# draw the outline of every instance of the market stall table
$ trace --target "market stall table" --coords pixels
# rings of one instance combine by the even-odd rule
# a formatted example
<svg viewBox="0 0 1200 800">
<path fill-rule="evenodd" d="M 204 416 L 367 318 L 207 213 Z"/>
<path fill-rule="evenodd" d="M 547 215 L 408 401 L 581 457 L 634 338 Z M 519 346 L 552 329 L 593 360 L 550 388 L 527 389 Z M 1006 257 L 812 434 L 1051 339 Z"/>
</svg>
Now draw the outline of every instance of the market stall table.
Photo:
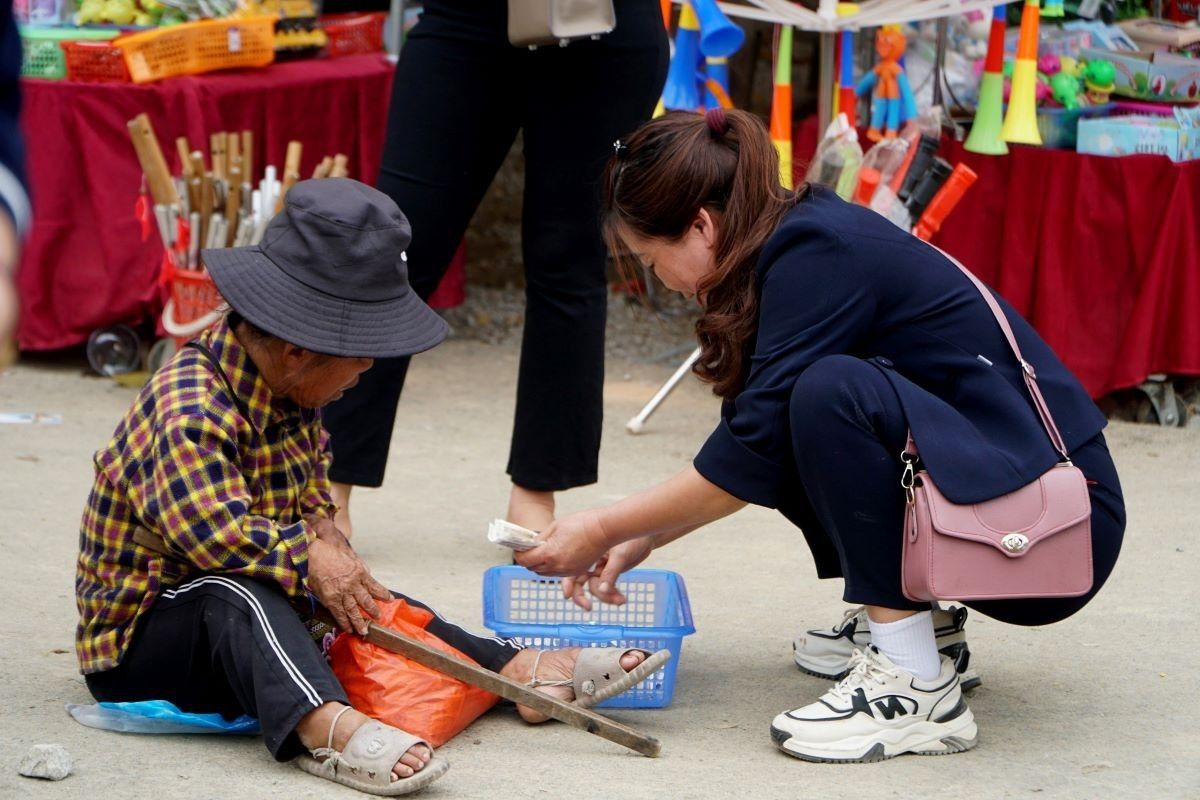
<svg viewBox="0 0 1200 800">
<path fill-rule="evenodd" d="M 35 223 L 23 251 L 18 279 L 21 307 L 18 342 L 22 350 L 45 350 L 80 344 L 99 326 L 157 320 L 167 296 L 158 279 L 163 247 L 154 227 L 144 233 L 134 211 L 143 177 L 125 124 L 142 111 L 149 115 L 171 169 L 179 174 L 174 139 L 186 135 L 193 148 L 208 151 L 209 133 L 227 130 L 252 130 L 254 138 L 254 164 L 259 177 L 266 163 L 282 168 L 287 141 L 295 138 L 303 144 L 302 176 L 308 176 L 323 156 L 346 153 L 350 177 L 374 182 L 382 150 L 394 65 L 380 53 L 334 59 L 281 62 L 265 68 L 174 78 L 147 85 L 23 80 L 22 127 L 26 136 Z"/>
</svg>

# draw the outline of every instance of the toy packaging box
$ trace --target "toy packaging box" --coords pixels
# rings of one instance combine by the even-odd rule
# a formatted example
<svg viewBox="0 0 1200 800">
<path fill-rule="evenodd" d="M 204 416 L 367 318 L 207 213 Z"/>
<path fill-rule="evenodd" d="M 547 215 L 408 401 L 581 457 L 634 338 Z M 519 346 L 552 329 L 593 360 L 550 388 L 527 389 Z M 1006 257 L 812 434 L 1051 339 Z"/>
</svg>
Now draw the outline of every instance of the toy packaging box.
<svg viewBox="0 0 1200 800">
<path fill-rule="evenodd" d="M 1161 51 L 1187 54 L 1193 57 L 1200 57 L 1200 27 L 1195 20 L 1186 25 L 1167 20 L 1148 18 L 1137 18 L 1124 21 L 1119 25 L 1138 45 L 1138 49 L 1145 51 Z"/>
<path fill-rule="evenodd" d="M 1077 149 L 1079 153 L 1110 156 L 1141 154 L 1161 154 L 1177 162 L 1200 158 L 1200 107 L 1189 109 L 1178 108 L 1172 117 L 1153 115 L 1132 115 L 1078 120 Z"/>
<path fill-rule="evenodd" d="M 1114 94 L 1143 99 L 1174 102 L 1200 102 L 1200 60 L 1164 52 L 1130 52 L 1085 48 L 1080 54 L 1082 59 L 1105 59 L 1112 62 L 1116 69 Z"/>
</svg>

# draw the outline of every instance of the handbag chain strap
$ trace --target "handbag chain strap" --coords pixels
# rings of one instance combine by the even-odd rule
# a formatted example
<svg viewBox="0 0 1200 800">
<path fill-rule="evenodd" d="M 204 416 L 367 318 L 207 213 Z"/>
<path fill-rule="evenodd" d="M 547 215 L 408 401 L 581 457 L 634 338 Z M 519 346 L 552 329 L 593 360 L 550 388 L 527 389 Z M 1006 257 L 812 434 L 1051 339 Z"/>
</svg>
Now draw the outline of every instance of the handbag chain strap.
<svg viewBox="0 0 1200 800">
<path fill-rule="evenodd" d="M 1025 384 L 1033 400 L 1034 406 L 1045 429 L 1053 445 L 1066 463 L 1070 462 L 1065 443 L 1055 423 L 1039 388 L 1034 367 L 1023 357 L 1009 322 L 991 292 L 984 283 L 956 259 L 940 249 L 936 248 L 968 277 L 979 291 L 998 322 L 1021 368 Z"/>
</svg>

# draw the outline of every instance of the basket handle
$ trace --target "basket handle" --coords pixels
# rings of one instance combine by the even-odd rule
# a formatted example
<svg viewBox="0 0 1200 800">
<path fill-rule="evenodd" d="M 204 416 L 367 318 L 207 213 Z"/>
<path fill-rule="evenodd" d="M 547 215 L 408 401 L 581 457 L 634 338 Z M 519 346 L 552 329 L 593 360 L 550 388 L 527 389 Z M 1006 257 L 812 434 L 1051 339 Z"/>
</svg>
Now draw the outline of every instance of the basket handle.
<svg viewBox="0 0 1200 800">
<path fill-rule="evenodd" d="M 168 298 L 162 314 L 162 322 L 164 330 L 171 336 L 181 338 L 189 338 L 195 335 L 214 324 L 224 315 L 224 306 L 218 308 L 205 314 L 193 321 L 185 324 L 177 321 L 174 316 L 175 306 L 173 298 Z"/>
</svg>

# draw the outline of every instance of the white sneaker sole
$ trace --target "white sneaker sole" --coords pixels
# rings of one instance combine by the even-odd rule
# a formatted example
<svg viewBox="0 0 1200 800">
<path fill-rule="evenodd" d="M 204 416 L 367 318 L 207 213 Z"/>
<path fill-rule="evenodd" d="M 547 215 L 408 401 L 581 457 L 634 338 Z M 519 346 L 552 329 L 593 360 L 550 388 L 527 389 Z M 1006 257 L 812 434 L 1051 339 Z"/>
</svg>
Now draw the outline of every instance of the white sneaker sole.
<svg viewBox="0 0 1200 800">
<path fill-rule="evenodd" d="M 794 645 L 794 661 L 800 670 L 811 675 L 832 680 L 839 680 L 846 675 L 848 655 L 840 654 L 829 654 L 822 656 L 812 656 Z"/>
<path fill-rule="evenodd" d="M 814 744 L 798 742 L 793 735 L 772 725 L 770 734 L 777 746 L 786 753 L 806 761 L 836 763 L 865 763 L 881 761 L 906 753 L 922 755 L 943 755 L 967 751 L 977 745 L 978 730 L 971 711 L 964 703 L 962 714 L 944 722 L 924 721 L 902 728 L 881 730 L 869 736 L 854 737 L 838 742 Z"/>
</svg>

